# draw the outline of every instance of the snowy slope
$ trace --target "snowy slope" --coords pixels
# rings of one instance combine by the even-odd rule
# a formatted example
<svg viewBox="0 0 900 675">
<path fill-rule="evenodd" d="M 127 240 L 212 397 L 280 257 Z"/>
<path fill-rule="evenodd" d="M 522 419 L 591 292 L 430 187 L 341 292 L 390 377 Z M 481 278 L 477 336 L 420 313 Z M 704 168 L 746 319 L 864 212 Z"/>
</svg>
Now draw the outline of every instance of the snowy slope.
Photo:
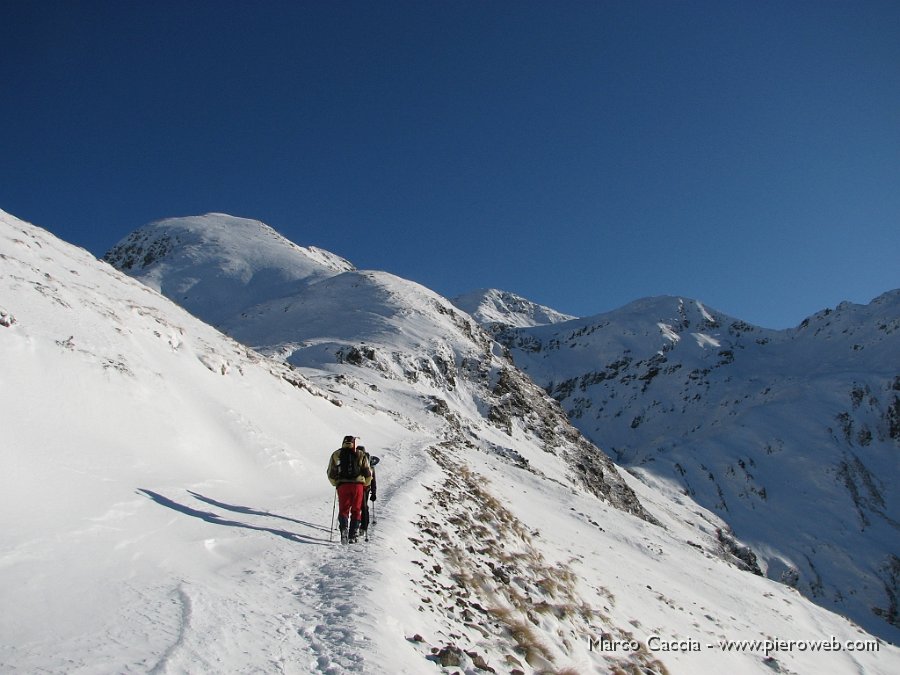
<svg viewBox="0 0 900 675">
<path fill-rule="evenodd" d="M 847 303 L 809 318 L 794 330 L 763 330 L 709 309 L 695 301 L 669 297 L 640 300 L 617 311 L 549 327 L 507 331 L 498 338 L 511 349 L 516 362 L 560 401 L 580 430 L 632 470 L 678 484 L 683 492 L 727 521 L 740 539 L 751 546 L 765 575 L 792 585 L 819 603 L 847 615 L 879 635 L 897 642 L 900 556 L 900 453 L 900 291 L 893 291 L 862 307 Z"/>
<path fill-rule="evenodd" d="M 207 294 L 186 288 L 171 296 L 206 321 L 214 322 L 236 340 L 308 370 L 326 387 L 381 410 L 385 392 L 392 393 L 388 410 L 414 416 L 425 410 L 431 411 L 457 435 L 473 437 L 499 430 L 505 432 L 502 440 L 491 445 L 492 451 L 560 480 L 576 480 L 634 513 L 644 512 L 608 458 L 578 435 L 549 397 L 512 367 L 497 345 L 474 321 L 442 297 L 420 285 L 384 272 L 351 269 L 296 286 L 290 295 L 259 293 L 256 303 L 245 302 L 227 318 L 220 303 L 208 304 Z M 284 240 L 272 249 L 269 228 L 255 221 L 241 221 L 242 227 L 235 227 L 235 218 L 207 216 L 202 221 L 202 259 L 218 261 L 216 270 L 194 265 L 199 253 L 187 257 L 174 247 L 139 269 L 122 267 L 139 279 L 170 293 L 182 278 L 203 279 L 194 287 L 214 286 L 223 266 L 247 271 L 245 278 L 254 279 L 259 270 L 280 270 L 279 277 L 290 276 L 292 258 L 305 265 L 300 248 Z M 197 226 L 196 219 L 174 219 L 140 229 L 142 237 L 136 253 L 161 250 L 173 238 L 187 239 Z M 516 433 L 538 434 L 544 452 L 529 460 L 515 450 Z M 117 246 L 105 259 L 118 264 Z M 405 404 L 397 410 L 397 399 Z"/>
<path fill-rule="evenodd" d="M 481 324 L 487 327 L 494 323 L 503 326 L 528 327 L 558 323 L 577 318 L 533 302 L 516 294 L 496 289 L 481 289 L 455 297 L 451 300 L 453 304 L 470 315 Z"/>
<path fill-rule="evenodd" d="M 862 646 L 871 636 L 778 583 L 747 573 L 719 553 L 716 532 L 724 523 L 665 485 L 652 489 L 627 474 L 623 476 L 659 525 L 624 510 L 572 476 L 513 406 L 507 416 L 520 460 L 509 454 L 512 438 L 487 408 L 464 420 L 450 391 L 446 408 L 422 409 L 417 402 L 436 387 L 437 375 L 409 384 L 375 368 L 346 361 L 301 371 L 233 342 L 154 292 L 35 227 L 0 212 L 0 486 L 4 507 L 0 515 L 0 671 L 12 673 L 381 673 L 478 672 L 482 665 L 500 672 L 603 672 L 640 665 L 647 672 L 691 673 L 725 669 L 738 673 L 804 672 L 891 673 L 900 669 L 900 650 L 880 643 L 875 651 L 811 651 L 810 644 L 727 651 L 719 640 L 825 640 L 817 646 Z M 350 549 L 328 543 L 333 491 L 323 476 L 328 453 L 344 433 L 357 433 L 381 459 L 373 540 Z M 591 644 L 605 635 L 616 645 Z"/>
<path fill-rule="evenodd" d="M 321 561 L 317 552 L 328 545 L 332 490 L 322 480 L 327 452 L 345 432 L 364 429 L 371 442 L 415 450 L 419 441 L 388 417 L 339 406 L 289 367 L 266 359 L 214 331 L 152 291 L 38 229 L 2 214 L 0 300 L 8 319 L 0 337 L 3 449 L 2 593 L 0 668 L 3 672 L 228 672 L 276 669 L 277 663 L 305 663 L 316 643 L 295 632 L 339 600 L 328 594 L 325 610 L 312 610 L 323 600 L 315 590 Z M 311 583 L 300 582 L 311 569 Z M 394 471 L 386 460 L 386 478 Z"/>
</svg>

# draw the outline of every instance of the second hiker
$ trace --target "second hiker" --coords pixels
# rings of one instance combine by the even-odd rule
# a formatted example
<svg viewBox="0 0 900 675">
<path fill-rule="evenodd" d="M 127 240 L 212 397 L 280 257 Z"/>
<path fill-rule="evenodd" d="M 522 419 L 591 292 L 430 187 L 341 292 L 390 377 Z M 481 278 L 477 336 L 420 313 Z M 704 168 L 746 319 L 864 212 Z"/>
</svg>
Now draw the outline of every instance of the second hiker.
<svg viewBox="0 0 900 675">
<path fill-rule="evenodd" d="M 365 481 L 362 505 L 361 525 L 360 526 L 359 534 L 367 540 L 367 532 L 370 521 L 370 510 L 368 500 L 376 501 L 377 495 L 377 490 L 375 466 L 379 463 L 379 458 L 368 453 L 364 446 L 358 446 L 358 452 L 366 456 L 368 461 L 371 472 L 371 476 Z"/>
<path fill-rule="evenodd" d="M 331 454 L 327 474 L 331 483 L 336 487 L 339 506 L 338 517 L 342 543 L 356 542 L 362 517 L 363 493 L 366 482 L 370 479 L 372 474 L 367 455 L 357 451 L 356 438 L 352 436 L 345 436 L 341 448 Z"/>
</svg>

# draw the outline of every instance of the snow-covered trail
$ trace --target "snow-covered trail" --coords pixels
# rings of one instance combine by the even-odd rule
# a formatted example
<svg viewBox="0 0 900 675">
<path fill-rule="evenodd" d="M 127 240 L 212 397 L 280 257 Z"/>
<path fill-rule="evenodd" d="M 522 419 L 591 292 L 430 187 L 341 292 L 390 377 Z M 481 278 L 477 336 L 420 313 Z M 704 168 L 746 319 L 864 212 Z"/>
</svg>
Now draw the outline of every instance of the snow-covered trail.
<svg viewBox="0 0 900 675">
<path fill-rule="evenodd" d="M 220 557 L 223 563 L 215 575 L 178 579 L 169 592 L 172 607 L 157 619 L 168 626 L 169 643 L 149 672 L 162 673 L 237 670 L 246 673 L 383 673 L 389 665 L 376 663 L 383 640 L 402 641 L 403 621 L 384 621 L 386 605 L 372 594 L 391 596 L 396 603 L 404 582 L 384 561 L 410 544 L 405 540 L 417 494 L 428 481 L 429 461 L 425 453 L 428 441 L 402 443 L 381 453 L 378 500 L 375 504 L 376 523 L 370 528 L 370 541 L 342 547 L 336 532 L 330 532 L 334 496 L 322 470 L 323 489 L 287 502 L 276 512 L 230 503 L 226 499 L 191 490 L 178 500 L 147 490 L 147 496 L 155 506 L 172 509 L 178 517 L 199 519 L 210 536 L 203 543 L 211 555 Z"/>
<path fill-rule="evenodd" d="M 299 636 L 306 644 L 306 658 L 302 672 L 342 673 L 347 672 L 386 672 L 397 665 L 376 663 L 384 644 L 402 643 L 402 622 L 384 620 L 400 600 L 408 582 L 388 560 L 395 559 L 398 551 L 412 549 L 406 537 L 413 520 L 416 497 L 428 482 L 433 470 L 426 454 L 429 440 L 405 442 L 380 454 L 382 460 L 377 471 L 378 499 L 371 507 L 375 520 L 370 526 L 369 541 L 347 546 L 340 546 L 335 529 L 335 545 L 312 548 L 295 570 L 292 581 L 297 604 L 293 617 Z M 385 595 L 390 599 L 386 604 L 380 597 Z"/>
</svg>

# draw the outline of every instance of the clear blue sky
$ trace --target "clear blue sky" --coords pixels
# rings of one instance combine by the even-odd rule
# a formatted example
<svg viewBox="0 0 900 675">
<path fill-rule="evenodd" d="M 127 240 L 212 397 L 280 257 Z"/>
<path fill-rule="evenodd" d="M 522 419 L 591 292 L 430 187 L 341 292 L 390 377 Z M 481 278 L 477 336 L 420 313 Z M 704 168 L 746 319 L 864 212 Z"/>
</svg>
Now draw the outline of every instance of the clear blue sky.
<svg viewBox="0 0 900 675">
<path fill-rule="evenodd" d="M 387 270 L 450 296 L 484 286 L 507 289 L 571 314 L 588 315 L 610 310 L 642 296 L 668 294 L 690 296 L 746 321 L 773 328 L 797 325 L 806 315 L 845 300 L 863 302 L 900 285 L 900 3 L 895 0 L 538 1 L 292 2 L 117 2 L 0 0 L 0 207 L 100 256 L 134 228 L 158 218 L 218 211 L 263 220 L 299 244 L 325 247 L 363 268 Z"/>
</svg>

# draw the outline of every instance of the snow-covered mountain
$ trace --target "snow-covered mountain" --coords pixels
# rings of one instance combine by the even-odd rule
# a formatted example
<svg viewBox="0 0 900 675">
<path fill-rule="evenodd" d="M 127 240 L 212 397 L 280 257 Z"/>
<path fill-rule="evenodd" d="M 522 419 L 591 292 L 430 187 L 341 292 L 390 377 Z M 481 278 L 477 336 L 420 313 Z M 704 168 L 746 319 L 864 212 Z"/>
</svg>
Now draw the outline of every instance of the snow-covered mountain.
<svg viewBox="0 0 900 675">
<path fill-rule="evenodd" d="M 752 326 L 687 299 L 668 297 L 643 299 L 614 312 L 551 326 L 507 330 L 496 337 L 512 351 L 514 361 L 558 400 L 581 431 L 609 452 L 615 461 L 640 474 L 676 483 L 685 494 L 720 515 L 755 553 L 759 566 L 768 577 L 787 583 L 822 605 L 848 615 L 873 632 L 896 642 L 900 636 L 900 490 L 900 291 L 892 291 L 863 306 L 846 303 L 811 317 L 794 330 L 774 331 Z"/>
<path fill-rule="evenodd" d="M 551 308 L 533 302 L 514 293 L 495 289 L 481 289 L 455 297 L 451 300 L 453 304 L 467 313 L 486 328 L 497 328 L 505 326 L 528 327 L 558 323 L 570 320 L 577 317 L 559 312 Z"/>
<path fill-rule="evenodd" d="M 322 386 L 381 410 L 387 397 L 390 402 L 389 412 L 399 413 L 393 392 L 408 403 L 401 411 L 412 416 L 426 408 L 444 418 L 457 441 L 480 437 L 485 423 L 510 435 L 493 449 L 538 472 L 545 471 L 562 480 L 569 475 L 625 509 L 647 516 L 608 458 L 573 430 L 556 404 L 543 391 L 513 368 L 496 344 L 472 318 L 458 311 L 449 301 L 422 286 L 384 272 L 358 270 L 338 257 L 319 252 L 320 263 L 311 265 L 308 250 L 292 244 L 261 223 L 211 213 L 199 218 L 173 219 L 152 223 L 133 233 L 104 256 L 107 261 L 162 292 L 243 343 L 311 372 Z M 514 451 L 519 434 L 537 434 L 542 441 L 546 461 L 531 463 Z M 238 301 L 228 302 L 212 291 L 220 279 Z M 287 283 L 269 284 L 270 279 L 291 280 Z M 187 251 L 171 243 L 184 241 Z"/>
<path fill-rule="evenodd" d="M 139 274 L 142 281 L 214 325 L 264 298 L 275 298 L 289 295 L 308 284 L 354 268 L 348 261 L 320 249 L 301 247 L 289 241 L 262 222 L 221 214 L 199 216 L 161 221 L 135 231 L 108 252 L 105 258 L 119 270 Z"/>
<path fill-rule="evenodd" d="M 235 285 L 233 305 L 220 317 L 232 330 L 254 331 L 252 317 L 274 322 L 276 310 L 302 317 L 300 302 L 334 317 L 305 316 L 321 328 L 267 344 L 275 359 L 226 337 L 156 292 L 42 230 L 0 211 L 0 491 L 5 503 L 0 518 L 0 671 L 14 673 L 253 673 L 606 672 L 685 673 L 726 669 L 736 673 L 806 672 L 893 673 L 900 669 L 900 651 L 802 597 L 791 588 L 745 571 L 740 560 L 723 549 L 724 522 L 666 484 L 651 486 L 596 459 L 604 475 L 587 478 L 590 467 L 571 467 L 590 446 L 567 426 L 556 404 L 522 377 L 468 317 L 431 292 L 385 274 L 357 272 L 324 251 L 320 270 L 261 285 L 280 294 L 263 299 Z M 333 491 L 324 474 L 329 453 L 345 433 L 356 433 L 381 460 L 372 541 L 346 548 L 330 542 Z M 243 278 L 273 279 L 271 257 L 263 256 Z M 222 272 L 216 262 L 181 292 L 202 287 Z M 319 284 L 339 305 L 316 305 L 307 293 Z M 208 261 L 221 253 L 216 244 L 193 253 Z M 203 236 L 217 236 L 213 217 Z"/>
</svg>

